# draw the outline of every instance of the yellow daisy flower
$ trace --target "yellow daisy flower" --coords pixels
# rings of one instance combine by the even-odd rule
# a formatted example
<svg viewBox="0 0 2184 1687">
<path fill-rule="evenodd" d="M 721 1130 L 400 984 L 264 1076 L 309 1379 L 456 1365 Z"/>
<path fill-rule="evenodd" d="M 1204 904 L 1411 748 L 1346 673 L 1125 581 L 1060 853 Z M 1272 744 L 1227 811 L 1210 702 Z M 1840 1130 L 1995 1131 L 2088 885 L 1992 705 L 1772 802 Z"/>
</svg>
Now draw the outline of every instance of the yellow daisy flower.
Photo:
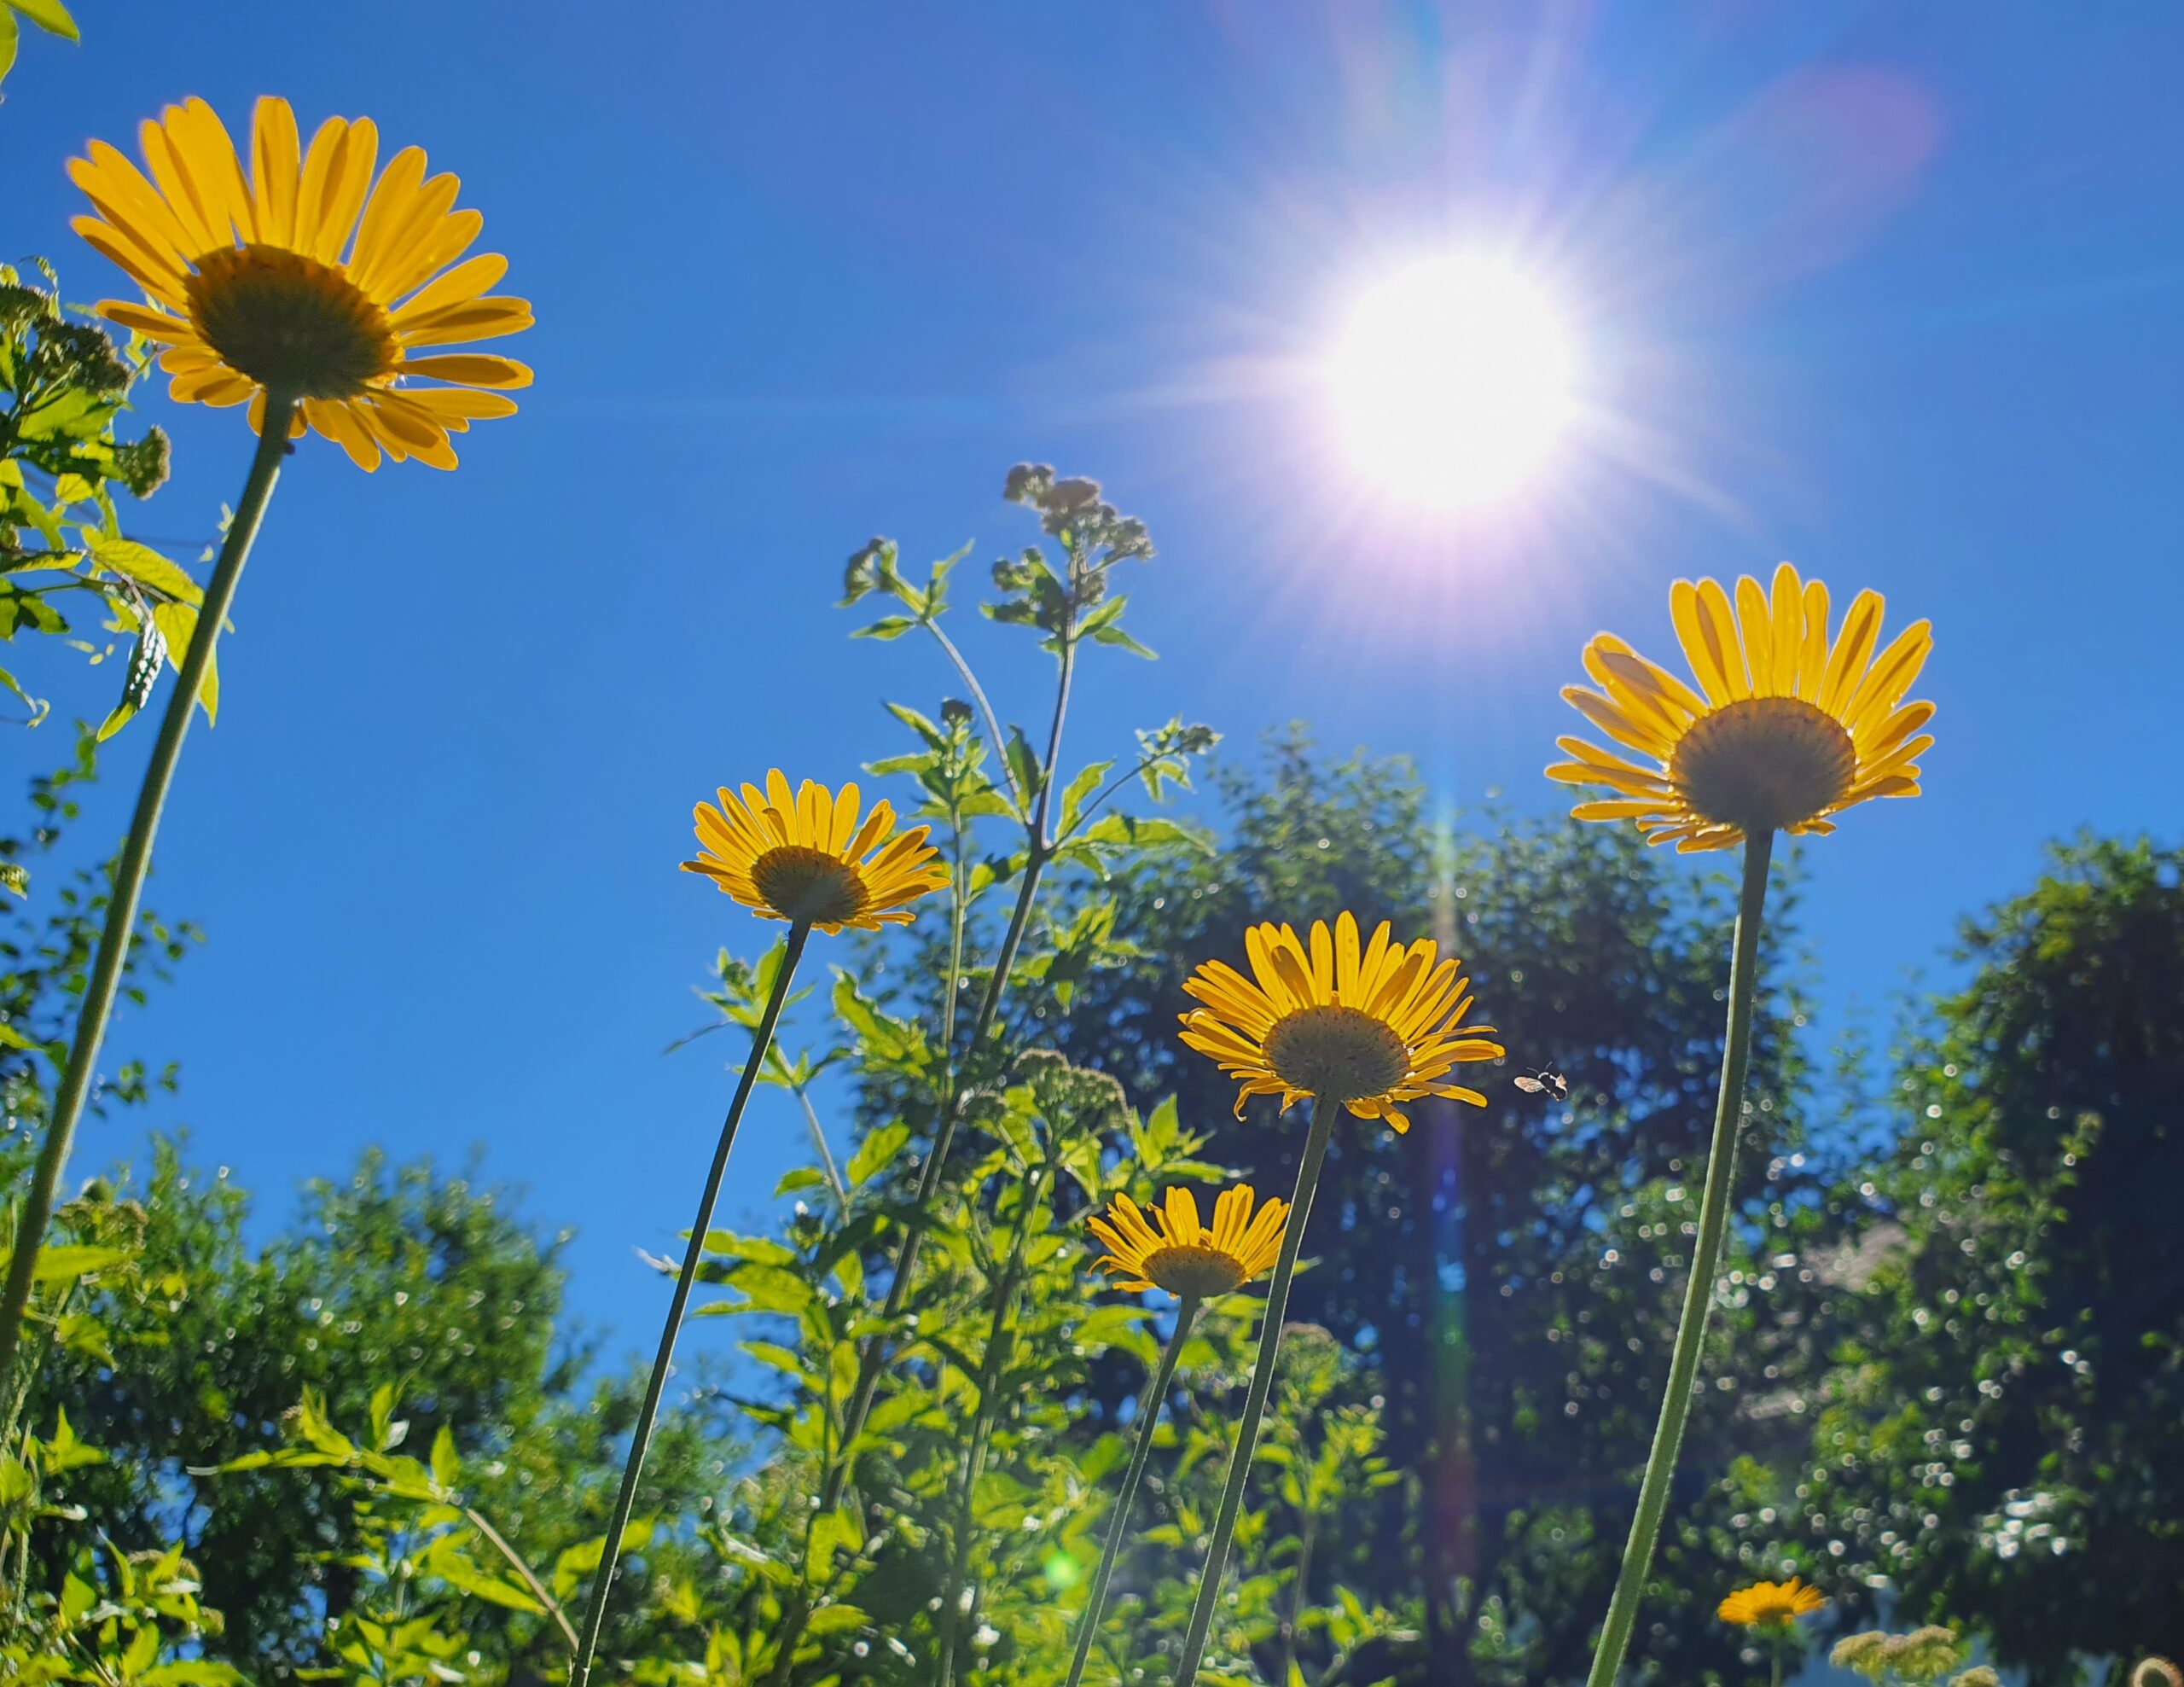
<svg viewBox="0 0 2184 1687">
<path fill-rule="evenodd" d="M 1729 1594 L 1717 1606 L 1717 1617 L 1727 1622 L 1748 1626 L 1784 1626 L 1799 1617 L 1821 1608 L 1827 1602 L 1815 1587 L 1805 1585 L 1794 1577 L 1784 1583 L 1762 1581 Z"/>
<path fill-rule="evenodd" d="M 1185 1189 L 1170 1188 L 1163 1207 L 1145 1212 L 1126 1195 L 1116 1196 L 1107 1216 L 1090 1219 L 1089 1226 L 1110 1251 L 1095 1263 L 1126 1289 L 1162 1289 L 1178 1296 L 1205 1297 L 1228 1293 L 1271 1268 L 1277 1258 L 1288 1207 L 1281 1199 L 1269 1199 L 1253 1215 L 1254 1191 L 1250 1184 L 1238 1184 L 1217 1197 L 1211 1229 L 1201 1228 L 1195 1198 Z"/>
<path fill-rule="evenodd" d="M 1438 945 L 1430 939 L 1396 945 L 1384 921 L 1361 951 L 1356 922 L 1345 911 L 1333 929 L 1315 921 L 1307 944 L 1289 925 L 1263 924 L 1247 931 L 1245 944 L 1256 982 L 1217 960 L 1202 964 L 1183 988 L 1205 1006 L 1182 1015 L 1183 1043 L 1217 1061 L 1224 1074 L 1240 1081 L 1235 1112 L 1253 1095 L 1276 1095 L 1285 1108 L 1305 1095 L 1342 1104 L 1358 1118 L 1383 1119 L 1400 1134 L 1410 1122 L 1399 1105 L 1431 1094 L 1486 1105 L 1484 1095 L 1446 1080 L 1456 1063 L 1499 1059 L 1506 1050 L 1490 1038 L 1493 1027 L 1461 1022 L 1472 998 L 1455 957 L 1437 963 Z"/>
<path fill-rule="evenodd" d="M 1749 576 L 1737 581 L 1734 604 L 1718 581 L 1677 581 L 1671 590 L 1672 620 L 1700 689 L 1695 691 L 1609 633 L 1595 636 L 1583 652 L 1583 665 L 1601 689 L 1565 686 L 1562 695 L 1611 738 L 1655 760 L 1643 766 L 1575 736 L 1557 742 L 1573 759 L 1548 767 L 1549 778 L 1616 793 L 1572 809 L 1579 820 L 1635 820 L 1651 843 L 1675 842 L 1684 852 L 1732 847 L 1756 830 L 1829 833 L 1834 813 L 1872 798 L 1919 794 L 1917 758 L 1935 742 L 1920 730 L 1935 712 L 1931 702 L 1902 703 L 1932 645 L 1929 622 L 1916 621 L 1874 656 L 1885 604 L 1877 592 L 1860 592 L 1831 642 L 1827 590 L 1785 563 L 1776 569 L 1770 592 Z"/>
<path fill-rule="evenodd" d="M 328 119 L 304 151 L 290 105 L 268 96 L 255 107 L 249 181 L 223 123 L 206 102 L 194 98 L 142 125 L 141 145 L 150 179 L 114 147 L 96 140 L 67 169 L 99 214 L 74 218 L 73 229 L 144 288 L 151 304 L 104 301 L 100 314 L 165 346 L 159 358 L 177 402 L 248 405 L 253 428 L 262 428 L 268 390 L 299 400 L 290 436 L 315 429 L 369 471 L 386 456 L 452 469 L 457 462 L 449 435 L 517 408 L 501 390 L 528 386 L 531 370 L 505 357 L 474 352 L 415 356 L 425 348 L 473 343 L 525 329 L 533 320 L 526 300 L 488 294 L 508 268 L 500 255 L 462 256 L 483 229 L 479 212 L 453 209 L 460 183 L 451 173 L 427 177 L 425 153 L 414 146 L 395 154 L 374 183 L 378 132 L 369 119 Z M 419 376 L 447 385 L 410 386 Z"/>
<path fill-rule="evenodd" d="M 720 788 L 718 808 L 701 803 L 694 811 L 700 855 L 681 867 L 712 877 L 721 890 L 766 918 L 807 922 L 832 935 L 846 928 L 870 931 L 912 921 L 905 905 L 948 881 L 923 825 L 890 839 L 896 817 L 886 800 L 876 803 L 859 827 L 860 794 L 856 783 L 845 784 L 838 794 L 808 779 L 793 794 L 783 773 L 774 769 L 764 790 L 746 782 L 740 796 Z"/>
</svg>

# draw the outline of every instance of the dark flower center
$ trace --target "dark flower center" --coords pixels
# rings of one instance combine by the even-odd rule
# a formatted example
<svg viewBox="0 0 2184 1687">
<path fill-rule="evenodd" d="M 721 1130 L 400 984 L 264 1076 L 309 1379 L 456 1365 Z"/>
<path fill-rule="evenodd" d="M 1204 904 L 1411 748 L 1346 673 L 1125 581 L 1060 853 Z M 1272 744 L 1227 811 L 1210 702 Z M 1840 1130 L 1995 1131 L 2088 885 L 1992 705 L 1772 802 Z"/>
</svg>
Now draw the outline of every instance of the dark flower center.
<svg viewBox="0 0 2184 1687">
<path fill-rule="evenodd" d="M 1409 1069 L 1409 1049 L 1389 1026 L 1357 1009 L 1332 1005 L 1298 1009 L 1277 1022 L 1265 1037 L 1264 1048 L 1269 1067 L 1290 1088 L 1332 1102 L 1345 1102 L 1386 1094 L 1401 1081 Z"/>
<path fill-rule="evenodd" d="M 1840 801 L 1850 788 L 1856 758 L 1850 736 L 1835 718 L 1811 703 L 1793 698 L 1769 697 L 1733 701 L 1694 724 L 1676 745 L 1670 768 L 1670 780 L 1688 806 L 1708 821 L 1737 827 L 1749 834 L 1788 827 L 1816 817 Z"/>
<path fill-rule="evenodd" d="M 282 247 L 257 244 L 216 249 L 198 258 L 186 286 L 192 318 L 206 340 L 229 366 L 270 390 L 321 399 L 351 398 L 397 367 L 400 352 L 386 314 L 338 269 Z"/>
<path fill-rule="evenodd" d="M 828 925 L 846 922 L 864 910 L 870 895 L 859 873 L 836 856 L 807 846 L 779 846 L 758 858 L 751 870 L 753 885 L 768 905 L 792 920 Z"/>
<path fill-rule="evenodd" d="M 1206 1246 L 1168 1246 L 1151 1253 L 1144 1261 L 1144 1276 L 1174 1295 L 1205 1297 L 1225 1294 L 1240 1285 L 1244 1275 L 1237 1261 L 1229 1254 Z"/>
</svg>

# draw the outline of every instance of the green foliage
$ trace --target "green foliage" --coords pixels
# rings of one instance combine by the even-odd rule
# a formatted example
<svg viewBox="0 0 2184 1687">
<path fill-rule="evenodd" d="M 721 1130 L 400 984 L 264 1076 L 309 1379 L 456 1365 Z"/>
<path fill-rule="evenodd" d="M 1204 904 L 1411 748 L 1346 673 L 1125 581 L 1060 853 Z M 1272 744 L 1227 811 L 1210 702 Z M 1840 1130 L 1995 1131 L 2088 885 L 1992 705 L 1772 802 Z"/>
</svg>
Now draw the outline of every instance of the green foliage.
<svg viewBox="0 0 2184 1687">
<path fill-rule="evenodd" d="M 2177 1242 L 2174 1192 L 2184 1181 L 2184 852 L 2089 837 L 2056 852 L 2048 875 L 1966 928 L 1965 956 L 1978 969 L 1905 1052 L 1897 1097 L 1902 1145 L 1872 1179 L 1861 1295 L 1797 1499 L 1820 1532 L 1844 1543 L 1843 1571 L 1891 1578 L 1913 1609 L 1978 1614 L 2002 1663 L 2026 1667 L 2035 1683 L 2073 1681 L 2078 1656 L 2140 1652 L 2175 1643 L 2169 1610 L 2145 1590 L 2184 1586 L 2184 1248 Z"/>
<path fill-rule="evenodd" d="M 0 265 L 0 637 L 12 642 L 20 630 L 63 637 L 96 665 L 113 656 L 119 637 L 131 641 L 119 695 L 97 734 L 102 740 L 120 729 L 146 702 L 163 666 L 185 660 L 202 593 L 184 569 L 122 532 L 114 488 L 142 500 L 166 479 L 169 443 L 156 426 L 126 443 L 117 437 L 117 424 L 148 359 L 137 344 L 123 352 L 97 323 L 69 319 L 51 268 L 40 261 L 36 267 L 46 287 Z M 74 636 L 61 606 L 72 596 L 89 596 L 113 639 L 98 644 Z M 49 710 L 9 672 L 0 668 L 0 682 L 24 702 L 35 725 Z M 49 0 L 3 0 L 0 20 L 10 19 L 9 4 L 34 16 L 42 9 L 65 23 L 67 15 Z M 218 713 L 218 687 L 209 676 L 200 700 L 209 718 Z"/>
</svg>

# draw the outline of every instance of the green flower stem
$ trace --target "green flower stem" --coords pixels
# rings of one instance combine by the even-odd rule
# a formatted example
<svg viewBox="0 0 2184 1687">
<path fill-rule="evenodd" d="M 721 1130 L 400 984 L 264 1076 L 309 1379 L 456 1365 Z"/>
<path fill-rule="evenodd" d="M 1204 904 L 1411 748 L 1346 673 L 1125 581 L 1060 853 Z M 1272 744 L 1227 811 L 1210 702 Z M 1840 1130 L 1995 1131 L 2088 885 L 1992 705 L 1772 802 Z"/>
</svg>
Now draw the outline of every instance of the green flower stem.
<svg viewBox="0 0 2184 1687">
<path fill-rule="evenodd" d="M 1277 1261 L 1268 1290 L 1258 1357 L 1176 1672 L 1173 1678 L 1177 1687 L 1194 1687 L 1223 1579 L 1230 1543 L 1249 1478 L 1259 1428 L 1274 1379 L 1293 1271 L 1339 1104 L 1316 1098 Z"/>
<path fill-rule="evenodd" d="M 1612 1687 L 1626 1654 L 1677 1464 L 1712 1299 L 1730 1205 L 1757 990 L 1757 955 L 1773 840 L 1772 831 L 1763 831 L 1747 839 L 1734 942 L 1724 1058 L 1696 1241 L 1657 1429 L 1641 1483 L 1637 1507 L 1587 1687 Z"/>
<path fill-rule="evenodd" d="M 645 1396 L 632 1433 L 630 1447 L 588 1600 L 583 1632 L 571 1671 L 572 1687 L 586 1687 L 595 1660 L 615 1571 L 677 1342 L 739 1124 L 770 1048 L 811 927 L 800 920 L 792 925 L 782 958 L 722 1129 L 663 1329 Z"/>
<path fill-rule="evenodd" d="M 1054 851 L 1046 834 L 1074 670 L 1076 640 L 1065 638 L 1043 783 L 1026 827 L 1027 849 L 1017 901 L 966 1041 L 966 1056 L 977 1052 L 994 1022 L 1032 910 L 1041 875 Z M 897 1327 L 908 1299 L 919 1253 L 932 1220 L 932 1204 L 951 1148 L 965 1091 L 953 1064 L 953 1052 L 934 1142 L 923 1167 L 909 1217 L 896 1254 L 888 1292 L 880 1318 L 884 1331 Z M 842 1454 L 824 1472 L 816 1515 L 838 1506 L 852 1470 L 851 1453 L 873 1407 L 888 1353 L 883 1334 L 867 1336 L 861 1349 L 858 1375 L 839 1439 Z M 760 1687 L 782 1687 L 810 1614 L 810 1603 L 800 1591 L 788 1602 L 776 1642 L 776 1654 Z M 960 928 L 949 987 L 951 999 L 961 968 Z"/>
<path fill-rule="evenodd" d="M 0 1295 L 0 1380 L 12 1376 L 33 1283 L 36 1261 L 90 1090 L 129 951 L 160 817 L 197 699 L 286 452 L 296 398 L 269 393 L 262 427 L 244 488 L 206 590 L 177 683 L 171 690 L 109 893 L 103 929 L 52 1115 L 15 1230 L 4 1295 Z"/>
<path fill-rule="evenodd" d="M 1158 1421 L 1182 1348 L 1194 1324 L 1201 1303 L 1196 1295 L 1181 1297 L 1174 1329 L 1160 1355 L 1156 1369 L 1139 1405 L 1137 1439 L 1117 1498 L 1103 1550 L 1080 1616 L 1075 1650 L 1065 1687 L 1079 1687 L 1102 1620 L 1109 1584 L 1127 1530 L 1136 1493 L 1149 1458 Z"/>
</svg>

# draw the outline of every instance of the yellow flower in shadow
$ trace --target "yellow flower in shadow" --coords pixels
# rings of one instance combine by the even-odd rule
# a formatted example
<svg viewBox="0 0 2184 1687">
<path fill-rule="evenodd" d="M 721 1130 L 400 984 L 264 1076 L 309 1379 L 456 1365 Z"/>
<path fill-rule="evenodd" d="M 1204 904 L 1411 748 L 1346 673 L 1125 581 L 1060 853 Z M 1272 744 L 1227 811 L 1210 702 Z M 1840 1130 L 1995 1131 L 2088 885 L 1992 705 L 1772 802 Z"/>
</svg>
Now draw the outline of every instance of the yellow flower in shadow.
<svg viewBox="0 0 2184 1687">
<path fill-rule="evenodd" d="M 1194 1197 L 1185 1189 L 1170 1188 L 1163 1205 L 1146 1212 L 1126 1195 L 1116 1196 L 1107 1216 L 1092 1218 L 1089 1227 L 1110 1251 L 1095 1264 L 1127 1289 L 1162 1289 L 1178 1296 L 1200 1298 L 1228 1293 L 1268 1271 L 1276 1260 L 1288 1207 L 1283 1200 L 1270 1198 L 1253 1212 L 1254 1191 L 1250 1184 L 1236 1184 L 1216 1198 L 1212 1227 L 1202 1228 Z"/>
<path fill-rule="evenodd" d="M 1762 1581 L 1729 1594 L 1718 1604 L 1716 1615 L 1723 1621 L 1751 1627 L 1785 1627 L 1799 1617 L 1821 1608 L 1827 1602 L 1818 1591 L 1793 1577 L 1785 1583 Z"/>
</svg>

